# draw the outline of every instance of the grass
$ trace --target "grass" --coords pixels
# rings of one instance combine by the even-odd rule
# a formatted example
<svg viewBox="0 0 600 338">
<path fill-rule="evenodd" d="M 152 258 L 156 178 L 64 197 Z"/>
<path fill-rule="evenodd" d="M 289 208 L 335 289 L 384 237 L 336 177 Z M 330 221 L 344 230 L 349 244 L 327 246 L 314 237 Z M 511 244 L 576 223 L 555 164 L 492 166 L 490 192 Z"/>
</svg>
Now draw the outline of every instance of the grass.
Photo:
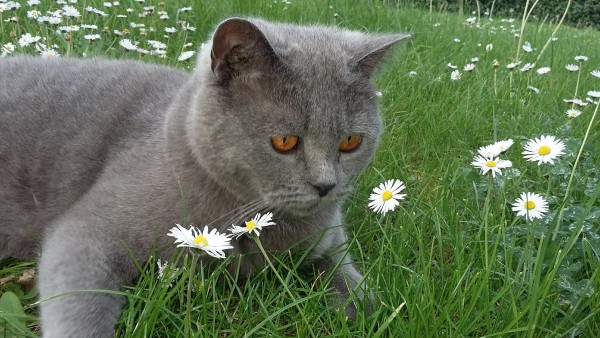
<svg viewBox="0 0 600 338">
<path fill-rule="evenodd" d="M 521 21 L 508 22 L 499 18 L 468 25 L 465 17 L 443 12 L 433 13 L 376 1 L 232 1 L 182 1 L 178 5 L 148 1 L 142 4 L 129 0 L 107 9 L 100 1 L 84 1 L 75 5 L 83 16 L 60 24 L 96 24 L 99 30 L 87 29 L 72 33 L 70 42 L 50 24 L 40 24 L 26 17 L 29 6 L 0 13 L 0 46 L 12 42 L 15 53 L 37 54 L 33 45 L 21 48 L 16 41 L 25 33 L 44 37 L 61 55 L 136 59 L 190 69 L 194 60 L 176 61 L 183 51 L 196 50 L 218 21 L 232 15 L 255 16 L 304 24 L 320 23 L 373 32 L 412 32 L 413 38 L 397 49 L 375 79 L 382 93 L 381 105 L 386 127 L 381 146 L 371 166 L 357 181 L 355 193 L 345 205 L 351 252 L 382 304 L 371 316 L 346 321 L 343 311 L 327 311 L 331 299 L 326 276 L 319 276 L 320 284 L 298 268 L 305 258 L 302 252 L 276 258 L 273 263 L 284 284 L 269 267 L 245 281 L 220 269 L 209 275 L 200 271 L 190 276 L 190 258 L 181 252 L 170 263 L 182 262 L 185 268 L 171 269 L 166 279 L 157 279 L 157 267 L 152 259 L 143 269 L 138 285 L 125 291 L 129 301 L 117 326 L 117 337 L 218 336 L 314 336 L 425 337 L 451 336 L 590 337 L 600 332 L 599 262 L 600 252 L 600 142 L 597 103 L 581 108 L 582 115 L 572 120 L 564 114 L 571 106 L 562 99 L 584 97 L 588 90 L 600 90 L 600 81 L 588 72 L 600 68 L 599 31 L 559 27 L 555 40 L 540 54 L 557 25 L 533 20 L 524 25 L 520 40 L 513 35 L 521 30 Z M 39 332 L 32 295 L 13 282 L 0 286 L 0 334 L 34 335 Z M 512 161 L 514 167 L 495 180 L 479 174 L 470 164 L 478 147 L 509 137 L 516 141 L 503 157 Z M 398 178 L 406 182 L 408 196 L 399 209 L 382 217 L 365 207 L 370 190 L 385 179 Z M 526 162 L 521 155 L 523 142 L 542 135 L 554 135 L 566 142 L 566 153 L 555 165 Z M 510 206 L 523 190 L 541 193 L 550 202 L 550 211 L 543 220 L 530 222 L 516 216 Z M 128 51 L 117 43 L 122 37 L 141 42 L 138 46 L 150 50 L 147 40 L 158 40 L 167 44 L 165 58 Z M 510 71 L 504 66 L 516 59 L 551 67 L 551 73 Z M 19 274 L 32 263 L 7 261 L 0 263 L 0 277 Z M 451 82 L 448 62 L 460 67 L 462 79 Z M 472 57 L 480 57 L 474 72 L 461 71 Z M 63 7 L 52 2 L 37 6 L 42 13 Z M 156 6 L 154 14 L 139 18 L 143 6 Z M 108 13 L 104 17 L 83 10 L 91 5 Z M 570 62 L 581 66 L 581 72 L 568 72 L 564 66 Z M 82 35 L 99 33 L 102 39 L 88 42 Z M 527 54 L 520 47 L 527 40 L 535 49 Z M 145 34 L 131 26 L 130 22 L 145 24 Z M 574 62 L 576 54 L 590 57 L 587 62 Z M 112 31 L 129 29 L 129 33 L 119 38 Z M 167 11 L 169 19 L 160 20 L 157 11 Z M 164 27 L 177 27 L 177 33 L 165 34 Z M 197 30 L 181 30 L 182 21 Z M 498 69 L 491 66 L 495 58 L 502 64 Z M 193 7 L 190 11 L 177 11 L 185 5 Z M 541 90 L 539 94 L 528 88 L 529 84 Z M 14 308 L 25 309 L 26 317 Z M 134 8 L 128 15 L 124 8 Z M 484 49 L 491 42 L 493 50 Z"/>
</svg>

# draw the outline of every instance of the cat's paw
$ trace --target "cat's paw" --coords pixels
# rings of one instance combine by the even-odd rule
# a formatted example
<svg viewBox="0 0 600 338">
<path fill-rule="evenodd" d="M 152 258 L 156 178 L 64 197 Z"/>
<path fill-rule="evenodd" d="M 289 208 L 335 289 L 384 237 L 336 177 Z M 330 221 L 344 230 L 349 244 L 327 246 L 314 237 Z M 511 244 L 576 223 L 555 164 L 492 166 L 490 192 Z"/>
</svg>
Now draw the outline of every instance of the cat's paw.
<svg viewBox="0 0 600 338">
<path fill-rule="evenodd" d="M 365 296 L 363 290 L 359 290 L 362 292 L 362 295 L 357 294 L 355 299 L 347 304 L 345 308 L 346 317 L 351 320 L 355 318 L 358 313 L 362 312 L 366 317 L 375 311 L 379 304 L 372 291 L 368 291 L 368 296 Z"/>
</svg>

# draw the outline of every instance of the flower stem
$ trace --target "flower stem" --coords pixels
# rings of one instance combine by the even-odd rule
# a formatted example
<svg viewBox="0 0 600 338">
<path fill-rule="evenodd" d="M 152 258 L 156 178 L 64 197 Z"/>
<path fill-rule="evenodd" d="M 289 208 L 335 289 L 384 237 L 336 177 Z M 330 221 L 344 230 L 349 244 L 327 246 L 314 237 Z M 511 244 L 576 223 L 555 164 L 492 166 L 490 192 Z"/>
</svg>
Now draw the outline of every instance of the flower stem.
<svg viewBox="0 0 600 338">
<path fill-rule="evenodd" d="M 265 259 L 265 260 L 269 266 L 283 286 L 285 290 L 293 301 L 296 301 L 294 296 L 289 289 L 287 285 L 281 276 L 275 268 L 267 254 L 258 236 L 252 235 L 252 238 L 261 252 Z M 311 326 L 304 314 L 304 313 L 298 304 L 295 305 L 298 311 L 306 325 L 312 337 L 316 337 L 312 330 Z"/>
<path fill-rule="evenodd" d="M 556 239 L 561 222 L 564 211 L 564 206 L 569 194 L 572 184 L 575 172 L 582 154 L 584 147 L 586 143 L 600 106 L 600 101 L 596 105 L 596 106 L 593 114 L 588 125 L 587 129 L 580 147 L 575 160 L 564 195 L 563 201 L 552 237 L 552 241 Z"/>
<path fill-rule="evenodd" d="M 195 277 L 195 268 L 199 258 L 199 255 L 192 252 L 192 260 L 188 275 L 188 285 L 186 299 L 186 311 L 184 329 L 184 337 L 189 338 L 191 329 L 191 320 L 192 304 L 191 297 L 192 289 L 194 285 Z"/>
</svg>

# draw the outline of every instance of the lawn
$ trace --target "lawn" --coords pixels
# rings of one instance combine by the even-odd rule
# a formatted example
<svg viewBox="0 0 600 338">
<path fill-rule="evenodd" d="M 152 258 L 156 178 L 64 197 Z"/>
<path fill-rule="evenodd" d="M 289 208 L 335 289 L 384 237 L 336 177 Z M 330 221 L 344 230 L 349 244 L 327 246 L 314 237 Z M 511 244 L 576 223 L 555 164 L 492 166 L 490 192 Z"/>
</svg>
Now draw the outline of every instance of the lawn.
<svg viewBox="0 0 600 338">
<path fill-rule="evenodd" d="M 52 57 L 86 57 L 127 58 L 192 70 L 196 51 L 219 21 L 230 16 L 254 16 L 302 24 L 325 24 L 371 32 L 410 32 L 414 37 L 400 44 L 376 76 L 385 126 L 381 146 L 371 166 L 358 179 L 355 192 L 345 206 L 351 252 L 381 303 L 372 314 L 347 321 L 343 310 L 327 310 L 332 295 L 326 283 L 314 283 L 314 278 L 295 268 L 305 259 L 303 252 L 277 257 L 273 264 L 249 280 L 241 280 L 220 268 L 212 274 L 190 270 L 190 256 L 180 250 L 159 276 L 158 265 L 153 260 L 140 267 L 142 275 L 136 286 L 125 291 L 129 300 L 116 328 L 118 337 L 362 336 L 367 337 L 459 337 L 464 336 L 591 337 L 600 332 L 600 203 L 600 116 L 600 31 L 570 28 L 548 18 L 501 18 L 487 12 L 459 14 L 419 10 L 387 1 L 244 1 L 64 1 L 29 1 L 14 10 L 0 0 L 0 53 L 5 57 L 24 53 Z M 0 263 L 0 335 L 30 336 L 39 334 L 35 288 L 23 287 L 16 279 L 34 263 L 9 260 Z M 388 179 L 401 179 L 406 185 L 406 196 L 396 210 L 380 215 L 366 206 L 372 189 Z M 561 142 L 549 144 L 552 151 L 565 148 L 552 162 L 527 161 L 522 152 L 541 136 L 553 136 Z M 537 219 L 513 212 L 513 205 L 524 192 L 539 193 L 538 206 L 547 205 Z M 483 160 L 484 172 L 472 165 L 480 147 L 511 138 L 514 143 L 504 153 Z"/>
</svg>

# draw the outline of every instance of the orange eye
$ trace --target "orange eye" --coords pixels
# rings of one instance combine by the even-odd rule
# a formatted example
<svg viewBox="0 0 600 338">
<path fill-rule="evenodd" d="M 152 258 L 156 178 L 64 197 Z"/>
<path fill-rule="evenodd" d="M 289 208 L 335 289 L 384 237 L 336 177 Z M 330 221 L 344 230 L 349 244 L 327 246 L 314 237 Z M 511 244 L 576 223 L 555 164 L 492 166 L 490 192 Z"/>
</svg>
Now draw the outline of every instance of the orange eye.
<svg viewBox="0 0 600 338">
<path fill-rule="evenodd" d="M 356 134 L 347 137 L 342 140 L 339 146 L 339 150 L 342 152 L 350 152 L 356 149 L 360 144 L 361 140 L 361 136 Z"/>
<path fill-rule="evenodd" d="M 271 137 L 272 146 L 278 151 L 284 153 L 290 152 L 295 149 L 299 141 L 299 137 L 295 135 L 291 135 L 285 136 L 278 135 Z"/>
</svg>

